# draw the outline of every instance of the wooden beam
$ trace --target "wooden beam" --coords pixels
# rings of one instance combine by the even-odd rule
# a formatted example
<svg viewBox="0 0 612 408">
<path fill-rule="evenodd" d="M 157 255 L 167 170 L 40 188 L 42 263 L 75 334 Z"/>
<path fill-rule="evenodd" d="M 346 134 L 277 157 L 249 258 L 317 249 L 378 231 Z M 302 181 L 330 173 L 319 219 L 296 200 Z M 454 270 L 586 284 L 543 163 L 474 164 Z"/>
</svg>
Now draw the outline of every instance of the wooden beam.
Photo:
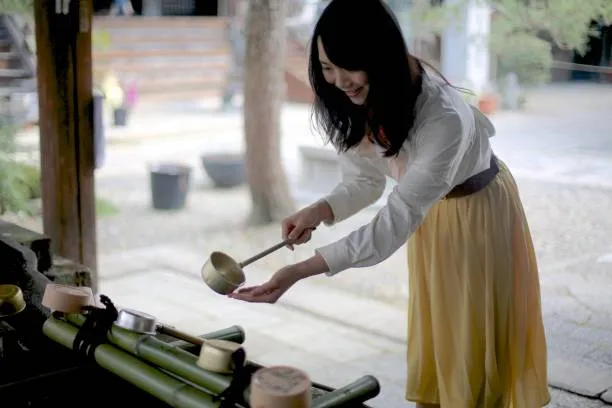
<svg viewBox="0 0 612 408">
<path fill-rule="evenodd" d="M 36 0 L 34 4 L 36 30 L 40 141 L 44 232 L 51 237 L 53 253 L 78 262 L 92 269 L 94 292 L 96 288 L 96 228 L 94 182 L 93 100 L 91 27 L 92 17 L 92 0 L 68 1 L 59 2 L 70 4 L 67 10 L 56 10 L 56 0 Z"/>
<path fill-rule="evenodd" d="M 552 68 L 581 71 L 583 72 L 598 73 L 608 75 L 612 75 L 612 66 L 607 67 L 605 66 L 601 66 L 582 64 L 575 63 L 555 60 L 552 60 Z"/>
</svg>

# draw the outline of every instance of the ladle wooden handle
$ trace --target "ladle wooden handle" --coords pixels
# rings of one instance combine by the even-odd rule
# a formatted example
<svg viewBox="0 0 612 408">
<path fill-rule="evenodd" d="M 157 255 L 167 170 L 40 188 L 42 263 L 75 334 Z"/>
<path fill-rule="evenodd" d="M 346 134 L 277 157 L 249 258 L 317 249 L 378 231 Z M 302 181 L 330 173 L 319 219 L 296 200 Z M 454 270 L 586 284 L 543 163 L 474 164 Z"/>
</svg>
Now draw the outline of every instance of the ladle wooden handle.
<svg viewBox="0 0 612 408">
<path fill-rule="evenodd" d="M 159 332 L 167 335 L 194 345 L 203 345 L 203 339 L 187 334 L 177 330 L 165 325 L 160 325 L 157 330 Z"/>
<path fill-rule="evenodd" d="M 276 251 L 283 247 L 284 247 L 292 243 L 292 240 L 287 239 L 257 254 L 252 257 L 245 260 L 239 263 L 240 267 L 242 268 L 268 255 L 271 253 Z M 304 230 L 303 235 L 307 230 L 313 231 L 317 228 L 315 227 Z"/>
<path fill-rule="evenodd" d="M 241 268 L 242 268 L 262 258 L 271 253 L 276 251 L 281 248 L 289 244 L 290 244 L 290 240 L 286 240 L 284 241 L 279 243 L 255 255 L 254 256 L 243 261 L 239 264 Z"/>
</svg>

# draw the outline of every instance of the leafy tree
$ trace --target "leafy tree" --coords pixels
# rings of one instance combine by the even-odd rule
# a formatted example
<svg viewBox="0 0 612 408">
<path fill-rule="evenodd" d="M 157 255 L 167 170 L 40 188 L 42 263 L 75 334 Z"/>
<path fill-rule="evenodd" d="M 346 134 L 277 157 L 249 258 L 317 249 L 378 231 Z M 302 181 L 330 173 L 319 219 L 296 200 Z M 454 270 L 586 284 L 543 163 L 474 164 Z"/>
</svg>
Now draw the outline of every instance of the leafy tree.
<svg viewBox="0 0 612 408">
<path fill-rule="evenodd" d="M 604 26 L 612 24 L 612 0 L 473 0 L 483 2 L 492 8 L 491 32 L 489 40 L 490 50 L 498 62 L 498 74 L 503 75 L 509 72 L 516 72 L 522 83 L 538 83 L 547 80 L 552 62 L 552 49 L 553 45 L 565 50 L 573 50 L 583 55 L 587 50 L 589 37 L 599 35 L 592 22 Z M 431 6 L 428 1 L 416 1 L 411 12 L 411 25 L 416 36 L 439 34 L 453 24 L 457 24 L 459 13 L 469 0 L 461 0 L 454 3 L 445 3 Z"/>
<path fill-rule="evenodd" d="M 4 14 L 19 13 L 32 13 L 33 9 L 34 0 L 0 0 L 0 13 Z"/>
<path fill-rule="evenodd" d="M 33 189 L 38 189 L 37 180 L 37 176 L 31 182 L 32 172 L 30 167 L 17 162 L 15 157 L 17 148 L 16 138 L 18 133 L 18 126 L 12 122 L 9 117 L 5 116 L 0 117 L 0 215 L 8 211 L 15 212 L 29 212 L 31 208 L 27 205 L 29 200 L 33 195 Z M 31 13 L 33 5 L 33 0 L 0 0 L 0 14 L 26 14 Z"/>
</svg>

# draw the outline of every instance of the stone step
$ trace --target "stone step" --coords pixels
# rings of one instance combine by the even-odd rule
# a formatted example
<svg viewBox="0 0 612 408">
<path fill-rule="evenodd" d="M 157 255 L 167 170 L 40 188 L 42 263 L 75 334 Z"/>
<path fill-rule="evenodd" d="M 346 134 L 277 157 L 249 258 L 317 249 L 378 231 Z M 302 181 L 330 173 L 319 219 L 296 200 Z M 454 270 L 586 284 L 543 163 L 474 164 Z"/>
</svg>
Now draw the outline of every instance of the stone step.
<svg viewBox="0 0 612 408">
<path fill-rule="evenodd" d="M 225 78 L 227 71 L 227 67 L 219 66 L 212 69 L 189 69 L 184 67 L 161 70 L 157 70 L 153 69 L 145 71 L 132 71 L 130 76 L 127 71 L 117 71 L 118 75 L 126 77 L 129 76 L 142 84 L 151 82 L 156 83 L 162 82 L 167 83 L 182 83 L 205 80 L 207 81 L 214 80 L 222 80 Z"/>
<path fill-rule="evenodd" d="M 171 95 L 186 95 L 192 92 L 198 95 L 208 91 L 220 94 L 225 78 L 225 74 L 230 66 L 230 51 L 225 29 L 226 19 L 216 17 L 151 17 L 122 19 L 102 17 L 94 17 L 94 29 L 106 33 L 110 43 L 105 50 L 94 50 L 94 70 L 101 71 L 112 70 L 120 77 L 136 77 L 141 95 L 148 97 L 157 93 L 164 96 Z M 301 89 L 303 83 L 309 88 L 306 50 L 289 43 L 288 45 L 286 78 L 290 77 L 289 84 L 292 89 L 296 86 Z"/>
<path fill-rule="evenodd" d="M 27 70 L 19 68 L 2 68 L 4 69 L 0 69 L 0 78 L 15 79 L 20 79 L 27 78 L 31 77 L 30 73 Z"/>
<path fill-rule="evenodd" d="M 172 78 L 165 79 L 163 82 L 158 79 L 153 78 L 144 80 L 141 78 L 137 78 L 139 94 L 144 95 L 152 93 L 174 93 L 179 92 L 182 90 L 195 90 L 202 91 L 210 89 L 220 90 L 222 86 L 224 79 L 223 75 L 209 75 L 211 76 L 193 77 L 184 77 L 176 76 Z"/>
<path fill-rule="evenodd" d="M 12 95 L 23 92 L 23 88 L 19 86 L 16 84 L 12 85 L 14 86 L 0 86 L 0 98 L 10 97 Z"/>
<path fill-rule="evenodd" d="M 17 59 L 21 56 L 20 55 L 18 52 L 13 51 L 9 51 L 7 52 L 0 52 L 0 60 L 4 60 Z"/>
<path fill-rule="evenodd" d="M 15 52 L 0 52 L 0 69 L 20 68 L 21 64 L 20 57 L 19 53 Z"/>
<path fill-rule="evenodd" d="M 165 58 L 208 57 L 213 57 L 227 54 L 227 47 L 220 47 L 216 48 L 199 49 L 197 48 L 177 49 L 167 49 L 159 48 L 135 50 L 112 50 L 95 52 L 94 57 L 99 60 L 110 59 L 126 59 L 128 58 L 133 60 L 137 59 L 154 58 Z"/>
<path fill-rule="evenodd" d="M 212 71 L 218 71 L 225 72 L 230 63 L 228 56 L 223 55 L 207 58 L 196 57 L 186 58 L 167 58 L 159 57 L 137 58 L 126 57 L 118 59 L 101 59 L 96 56 L 93 61 L 93 67 L 94 71 L 112 71 L 119 75 L 123 73 L 131 75 L 138 75 L 153 71 L 164 73 L 171 75 L 177 72 L 193 70 Z"/>
<path fill-rule="evenodd" d="M 171 44 L 194 43 L 225 43 L 226 39 L 225 31 L 216 29 L 212 30 L 205 30 L 193 33 L 192 31 L 182 32 L 175 30 L 136 30 L 126 30 L 114 29 L 108 32 L 108 46 L 113 49 L 116 45 L 129 44 Z"/>
<path fill-rule="evenodd" d="M 125 19 L 113 17 L 99 16 L 94 16 L 93 28 L 97 30 L 111 30 L 120 29 L 124 30 L 128 29 L 151 30 L 171 29 L 176 30 L 192 30 L 221 29 L 225 27 L 226 23 L 226 19 L 222 17 L 205 17 L 201 16 L 193 17 L 173 17 L 169 16 L 157 17 L 132 17 Z"/>
<path fill-rule="evenodd" d="M 0 40 L 0 52 L 8 52 L 12 51 L 12 42 L 9 40 L 11 39 L 2 39 L 4 40 Z"/>
<path fill-rule="evenodd" d="M 16 88 L 20 86 L 20 80 L 13 78 L 6 78 L 0 77 L 0 87 L 7 88 Z"/>
<path fill-rule="evenodd" d="M 225 41 L 221 40 L 216 41 L 188 40 L 183 41 L 163 42 L 124 42 L 112 44 L 108 49 L 100 52 L 101 54 L 126 52 L 137 53 L 155 53 L 157 54 L 171 52 L 179 54 L 187 52 L 220 52 L 225 52 L 227 48 Z"/>
<path fill-rule="evenodd" d="M 154 102 L 158 101 L 164 103 L 170 101 L 200 100 L 215 99 L 220 99 L 222 90 L 220 85 L 219 87 L 199 88 L 188 89 L 190 88 L 175 89 L 167 88 L 168 89 L 160 88 L 156 89 L 154 92 L 146 93 L 140 95 L 140 102 Z"/>
<path fill-rule="evenodd" d="M 152 76 L 161 76 L 163 77 L 177 73 L 182 73 L 194 71 L 217 72 L 225 72 L 230 66 L 229 58 L 210 58 L 188 59 L 179 61 L 162 58 L 157 59 L 149 58 L 144 64 L 142 60 L 126 60 L 104 61 L 94 60 L 94 70 L 112 70 L 120 74 L 132 75 L 139 75 L 147 77 Z"/>
</svg>

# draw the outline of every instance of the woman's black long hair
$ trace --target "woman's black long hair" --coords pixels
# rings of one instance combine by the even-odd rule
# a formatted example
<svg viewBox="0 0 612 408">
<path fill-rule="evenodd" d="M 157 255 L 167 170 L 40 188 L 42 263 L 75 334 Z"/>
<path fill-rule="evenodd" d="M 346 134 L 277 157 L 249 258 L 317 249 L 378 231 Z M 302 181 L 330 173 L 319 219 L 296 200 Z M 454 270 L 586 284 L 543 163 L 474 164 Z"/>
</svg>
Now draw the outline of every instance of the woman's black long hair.
<svg viewBox="0 0 612 408">
<path fill-rule="evenodd" d="M 367 131 L 374 142 L 385 148 L 385 157 L 397 155 L 408 138 L 415 119 L 415 103 L 422 90 L 422 67 L 417 59 L 410 55 L 399 26 L 393 14 L 381 0 L 332 0 L 322 13 L 315 27 L 310 47 L 309 76 L 315 95 L 313 118 L 318 127 L 339 151 L 345 151 L 359 144 Z M 345 93 L 325 80 L 320 62 L 317 41 L 319 37 L 330 61 L 336 66 L 351 71 L 365 71 L 368 77 L 369 89 L 365 106 L 354 105 Z"/>
</svg>

